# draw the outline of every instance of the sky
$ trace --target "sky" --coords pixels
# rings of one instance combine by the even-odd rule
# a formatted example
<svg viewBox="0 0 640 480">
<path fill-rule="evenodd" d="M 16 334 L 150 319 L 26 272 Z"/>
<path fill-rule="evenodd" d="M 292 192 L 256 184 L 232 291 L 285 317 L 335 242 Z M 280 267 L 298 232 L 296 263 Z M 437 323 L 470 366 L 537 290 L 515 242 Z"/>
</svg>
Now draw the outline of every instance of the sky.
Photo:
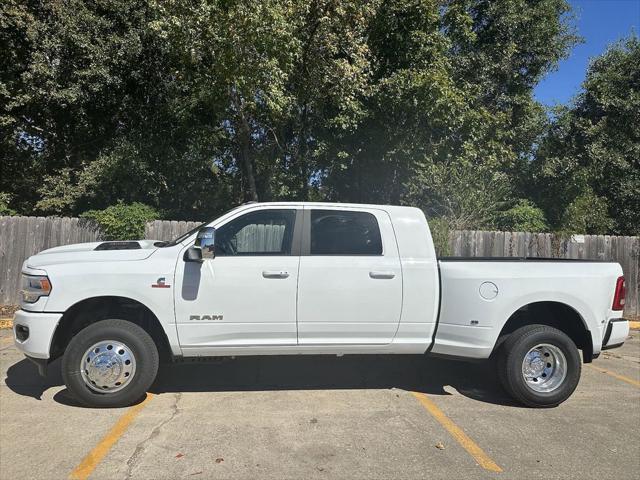
<svg viewBox="0 0 640 480">
<path fill-rule="evenodd" d="M 583 38 L 583 42 L 574 48 L 567 59 L 560 62 L 558 70 L 550 73 L 539 83 L 535 90 L 535 96 L 538 100 L 547 105 L 569 102 L 573 96 L 577 94 L 584 79 L 590 58 L 597 56 L 604 52 L 608 45 L 630 34 L 632 30 L 640 35 L 640 0 L 570 0 L 576 17 L 575 22 L 578 34 Z"/>
</svg>

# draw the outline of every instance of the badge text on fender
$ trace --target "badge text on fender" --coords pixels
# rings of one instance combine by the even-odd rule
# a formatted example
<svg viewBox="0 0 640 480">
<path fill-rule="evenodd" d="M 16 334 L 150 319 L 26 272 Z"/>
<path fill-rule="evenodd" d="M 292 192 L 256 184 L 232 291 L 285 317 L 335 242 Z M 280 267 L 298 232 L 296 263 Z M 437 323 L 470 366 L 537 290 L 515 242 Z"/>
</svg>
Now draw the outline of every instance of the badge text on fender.
<svg viewBox="0 0 640 480">
<path fill-rule="evenodd" d="M 215 315 L 190 315 L 189 320 L 192 321 L 219 321 L 223 320 L 223 315 L 217 315 L 213 314 Z"/>
</svg>

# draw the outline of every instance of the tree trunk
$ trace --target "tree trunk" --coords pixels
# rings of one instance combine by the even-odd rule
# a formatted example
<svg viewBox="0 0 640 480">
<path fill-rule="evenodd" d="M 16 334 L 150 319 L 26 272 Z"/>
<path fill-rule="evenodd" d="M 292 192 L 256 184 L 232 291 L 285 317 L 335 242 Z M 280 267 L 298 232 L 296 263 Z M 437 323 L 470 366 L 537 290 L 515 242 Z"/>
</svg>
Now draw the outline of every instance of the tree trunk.
<svg viewBox="0 0 640 480">
<path fill-rule="evenodd" d="M 308 152 L 307 137 L 307 124 L 308 118 L 307 114 L 308 110 L 306 103 L 303 108 L 302 122 L 299 145 L 300 145 L 299 158 L 299 165 L 302 182 L 301 185 L 301 200 L 305 201 L 309 201 L 309 173 L 307 156 Z"/>
<path fill-rule="evenodd" d="M 235 88 L 230 88 L 230 96 L 236 112 L 236 140 L 238 147 L 238 155 L 248 186 L 249 201 L 259 201 L 256 185 L 254 167 L 251 155 L 251 131 L 250 126 L 245 116 L 243 108 L 243 101 L 239 96 Z"/>
<path fill-rule="evenodd" d="M 240 138 L 238 139 L 240 148 L 239 151 L 242 163 L 244 167 L 245 175 L 247 180 L 248 186 L 249 199 L 252 201 L 257 201 L 259 200 L 257 192 L 254 170 L 250 152 L 250 131 L 243 128 L 238 133 L 240 134 Z M 246 122 L 243 117 L 243 121 Z M 246 125 L 247 129 L 248 125 Z"/>
</svg>

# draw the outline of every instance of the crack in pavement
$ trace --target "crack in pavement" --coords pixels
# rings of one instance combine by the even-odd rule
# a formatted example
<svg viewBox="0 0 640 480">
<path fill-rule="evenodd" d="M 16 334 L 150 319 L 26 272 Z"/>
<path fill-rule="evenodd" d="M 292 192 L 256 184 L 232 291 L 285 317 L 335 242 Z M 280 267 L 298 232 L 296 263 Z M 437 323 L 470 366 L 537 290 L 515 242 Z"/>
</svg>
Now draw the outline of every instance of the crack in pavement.
<svg viewBox="0 0 640 480">
<path fill-rule="evenodd" d="M 162 428 L 176 417 L 181 412 L 178 405 L 182 397 L 182 393 L 178 392 L 175 396 L 174 402 L 171 406 L 172 414 L 167 418 L 154 427 L 148 437 L 137 444 L 134 451 L 127 461 L 127 472 L 124 479 L 128 480 L 132 478 L 133 470 L 136 467 L 138 462 L 145 451 L 149 443 L 159 435 Z"/>
</svg>

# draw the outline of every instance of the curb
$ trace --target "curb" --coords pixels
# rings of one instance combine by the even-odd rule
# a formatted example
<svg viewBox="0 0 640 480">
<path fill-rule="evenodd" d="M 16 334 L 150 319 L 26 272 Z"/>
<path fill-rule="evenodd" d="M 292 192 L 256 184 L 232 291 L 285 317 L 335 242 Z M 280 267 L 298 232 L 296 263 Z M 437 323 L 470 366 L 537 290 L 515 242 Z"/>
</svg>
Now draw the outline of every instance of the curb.
<svg viewBox="0 0 640 480">
<path fill-rule="evenodd" d="M 640 321 L 629 321 L 631 331 L 632 330 L 640 330 Z"/>
</svg>

